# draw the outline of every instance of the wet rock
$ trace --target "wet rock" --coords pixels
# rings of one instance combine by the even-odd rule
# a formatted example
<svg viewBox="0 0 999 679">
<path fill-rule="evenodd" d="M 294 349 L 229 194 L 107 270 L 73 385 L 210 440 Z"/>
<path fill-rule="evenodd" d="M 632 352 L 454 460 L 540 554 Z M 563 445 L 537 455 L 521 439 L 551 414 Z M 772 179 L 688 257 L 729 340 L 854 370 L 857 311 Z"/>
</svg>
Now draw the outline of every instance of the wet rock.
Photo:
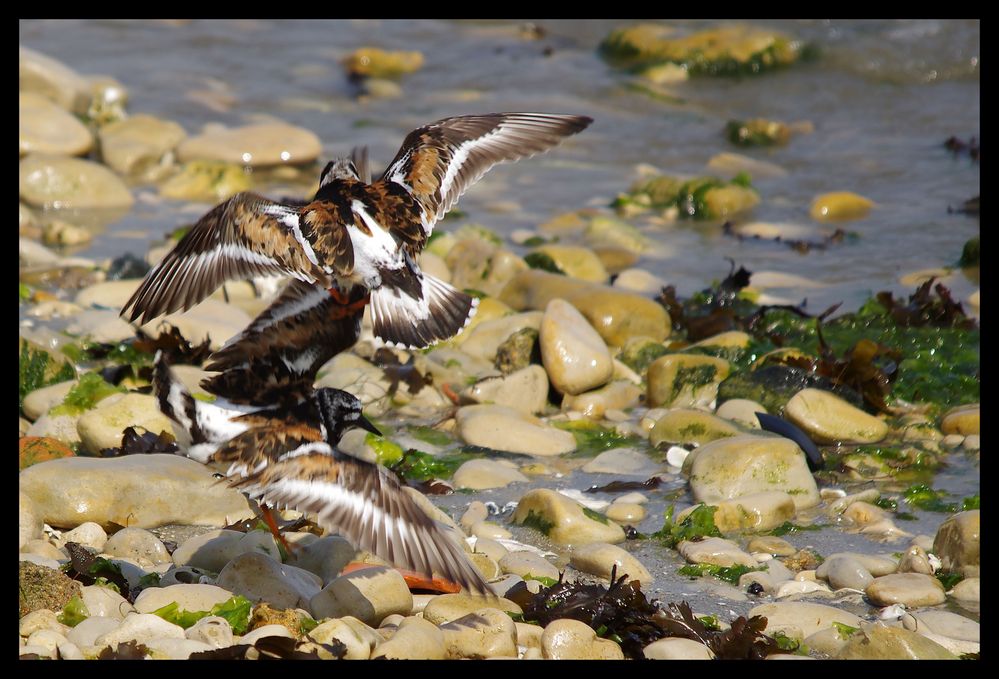
<svg viewBox="0 0 999 679">
<path fill-rule="evenodd" d="M 848 221 L 865 217 L 875 205 L 871 200 L 851 192 L 832 192 L 819 195 L 813 200 L 810 210 L 810 216 L 817 221 L 828 222 Z"/>
<path fill-rule="evenodd" d="M 644 374 L 651 363 L 669 352 L 663 343 L 647 337 L 632 337 L 623 346 L 618 356 L 619 360 L 633 370 L 640 374 Z"/>
<path fill-rule="evenodd" d="M 464 407 L 458 410 L 456 417 L 459 433 L 466 443 L 503 451 L 543 456 L 557 455 L 575 450 L 576 446 L 575 438 L 571 433 L 550 427 L 539 420 L 511 408 L 495 405 L 475 405 Z"/>
<path fill-rule="evenodd" d="M 623 549 L 614 545 L 603 543 L 593 543 L 579 546 L 573 550 L 570 561 L 571 565 L 579 570 L 606 579 L 610 578 L 612 570 L 616 567 L 616 577 L 627 575 L 629 580 L 635 580 L 647 585 L 652 585 L 652 578 L 650 573 L 638 559 Z"/>
<path fill-rule="evenodd" d="M 378 646 L 371 655 L 372 659 L 378 658 L 395 659 L 424 659 L 431 660 L 447 658 L 447 652 L 444 633 L 435 625 L 423 619 L 415 617 L 407 617 L 401 621 L 392 637 Z"/>
<path fill-rule="evenodd" d="M 829 392 L 817 389 L 809 388 L 800 391 L 788 401 L 783 415 L 792 422 L 802 428 L 816 443 L 873 443 L 881 440 L 888 434 L 888 425 L 882 420 L 868 414 Z"/>
<path fill-rule="evenodd" d="M 652 247 L 652 243 L 648 237 L 632 225 L 618 218 L 605 215 L 597 215 L 588 221 L 584 231 L 584 237 L 588 245 L 595 248 L 604 247 L 602 248 L 612 247 L 631 253 L 639 254 L 648 250 Z"/>
<path fill-rule="evenodd" d="M 299 165 L 315 161 L 322 152 L 321 142 L 315 134 L 302 128 L 279 122 L 247 125 L 235 128 L 209 130 L 203 134 L 188 138 L 179 144 L 177 151 L 179 161 L 213 160 L 254 167 L 289 164 Z"/>
<path fill-rule="evenodd" d="M 120 317 L 117 310 L 93 310 L 81 310 L 73 315 L 70 324 L 66 326 L 67 332 L 82 337 L 89 337 L 91 341 L 103 343 L 115 343 L 132 338 L 135 334 L 134 328 Z"/>
<path fill-rule="evenodd" d="M 128 102 L 128 91 L 123 84 L 111 77 L 98 75 L 88 77 L 90 101 L 87 110 L 87 117 L 99 127 L 127 118 L 125 107 Z"/>
<path fill-rule="evenodd" d="M 853 613 L 828 605 L 794 601 L 796 602 L 784 602 L 768 603 L 757 606 L 750 610 L 746 617 L 762 616 L 767 618 L 766 634 L 771 635 L 782 630 L 787 636 L 800 640 L 824 629 L 831 628 L 834 622 L 853 627 L 860 627 L 861 619 Z"/>
<path fill-rule="evenodd" d="M 217 586 L 205 584 L 179 584 L 166 587 L 154 587 L 145 589 L 136 597 L 134 605 L 136 611 L 140 613 L 151 613 L 171 603 L 177 603 L 180 610 L 192 612 L 203 611 L 209 611 L 215 606 L 226 601 L 233 596 L 232 592 Z"/>
<path fill-rule="evenodd" d="M 940 604 L 946 602 L 946 596 L 942 584 L 934 576 L 917 573 L 895 573 L 876 578 L 866 587 L 866 595 L 876 606 L 887 606 L 895 604 L 902 604 L 908 607 L 929 606 Z"/>
<path fill-rule="evenodd" d="M 413 605 L 412 595 L 401 574 L 394 569 L 383 566 L 375 566 L 351 572 L 335 579 L 312 598 L 309 607 L 316 618 L 352 616 L 370 625 L 377 625 L 387 616 L 393 614 L 408 614 Z"/>
<path fill-rule="evenodd" d="M 51 208 L 101 208 L 130 207 L 135 201 L 126 185 L 112 172 L 103 166 L 89 161 L 61 156 L 34 153 L 25 157 L 19 164 L 19 195 L 30 205 Z"/>
<path fill-rule="evenodd" d="M 417 51 L 388 51 L 372 47 L 363 47 L 354 51 L 343 61 L 349 75 L 357 77 L 395 78 L 418 70 L 423 64 L 423 54 Z"/>
<path fill-rule="evenodd" d="M 743 172 L 748 172 L 754 179 L 767 178 L 777 178 L 787 176 L 787 170 L 774 163 L 752 158 L 744 155 L 728 152 L 724 152 L 715 155 L 708 161 L 707 166 L 711 171 L 727 178 L 732 178 Z"/>
<path fill-rule="evenodd" d="M 549 388 L 548 376 L 544 369 L 537 365 L 531 365 L 501 377 L 488 377 L 473 384 L 462 392 L 462 396 L 478 403 L 487 404 L 491 403 L 516 409 L 526 414 L 540 413 L 546 408 Z"/>
<path fill-rule="evenodd" d="M 212 650 L 212 646 L 203 642 L 185 638 L 181 639 L 167 638 L 158 638 L 149 640 L 144 644 L 148 650 L 148 657 L 154 659 L 179 660 L 187 660 L 193 654 Z"/>
<path fill-rule="evenodd" d="M 649 365 L 647 375 L 648 386 L 646 403 L 652 407 L 708 409 L 718 396 L 718 386 L 730 373 L 730 365 L 726 360 L 708 356 L 688 354 L 668 354 L 657 359 Z"/>
<path fill-rule="evenodd" d="M 834 555 L 825 560 L 816 571 L 816 576 L 825 579 L 833 589 L 849 588 L 859 590 L 865 590 L 874 581 L 874 576 L 857 560 L 848 555 Z"/>
<path fill-rule="evenodd" d="M 453 621 L 475 612 L 487 606 L 506 612 L 523 614 L 522 609 L 514 602 L 504 598 L 486 599 L 481 596 L 474 596 L 462 593 L 440 595 L 432 599 L 423 610 L 423 618 L 436 625 L 442 625 Z"/>
<path fill-rule="evenodd" d="M 164 431 L 171 433 L 173 429 L 170 420 L 160 412 L 155 396 L 133 393 L 127 393 L 120 396 L 111 396 L 100 401 L 94 409 L 84 412 L 80 417 L 77 423 L 78 432 L 84 447 L 89 451 L 96 454 L 104 449 L 117 447 L 121 445 L 123 431 L 129 427 L 141 427 L 156 434 Z"/>
<path fill-rule="evenodd" d="M 703 445 L 716 440 L 742 435 L 743 430 L 729 421 L 702 411 L 678 408 L 671 410 L 656 420 L 650 432 L 650 443 L 657 447 L 664 444 L 690 444 Z"/>
<path fill-rule="evenodd" d="M 632 503 L 622 502 L 618 500 L 612 503 L 605 511 L 608 518 L 620 524 L 636 524 L 643 520 L 646 515 L 646 511 L 641 505 Z"/>
<path fill-rule="evenodd" d="M 921 547 L 917 545 L 912 545 L 903 555 L 898 566 L 898 572 L 903 573 L 920 573 L 928 575 L 933 575 L 934 571 L 933 567 L 925 550 Z"/>
<path fill-rule="evenodd" d="M 250 323 L 251 319 L 247 313 L 237 307 L 214 300 L 208 299 L 186 312 L 169 314 L 148 323 L 141 328 L 146 334 L 157 338 L 166 328 L 165 323 L 176 327 L 189 342 L 196 344 L 208 339 L 213 350 L 217 350 L 230 338 L 240 332 Z"/>
<path fill-rule="evenodd" d="M 257 628 L 240 637 L 236 643 L 253 645 L 260 639 L 268 637 L 274 637 L 293 638 L 296 636 L 283 625 L 279 624 L 269 624 Z"/>
<path fill-rule="evenodd" d="M 501 373 L 508 374 L 528 367 L 535 358 L 540 361 L 540 349 L 538 345 L 538 331 L 531 328 L 524 328 L 512 334 L 497 347 L 494 364 Z"/>
<path fill-rule="evenodd" d="M 111 555 L 135 560 L 141 563 L 145 561 L 151 564 L 173 563 L 172 558 L 161 540 L 148 531 L 140 528 L 129 527 L 116 532 L 105 544 L 104 551 Z"/>
<path fill-rule="evenodd" d="M 252 181 L 240 164 L 211 160 L 195 160 L 184 164 L 177 173 L 159 185 L 159 194 L 166 198 L 213 203 L 225 200 L 240 192 L 252 189 Z"/>
<path fill-rule="evenodd" d="M 668 285 L 668 281 L 643 269 L 629 268 L 620 272 L 614 280 L 613 285 L 615 288 L 619 288 L 639 293 L 655 295 Z"/>
<path fill-rule="evenodd" d="M 932 659 L 937 660 L 958 659 L 939 644 L 919 634 L 900 628 L 876 624 L 851 637 L 835 657 L 842 659 L 891 660 L 923 660 Z"/>
<path fill-rule="evenodd" d="M 970 604 L 978 604 L 980 601 L 980 578 L 976 577 L 967 578 L 956 584 L 950 593 L 952 597 L 960 602 Z"/>
<path fill-rule="evenodd" d="M 109 633 L 116 629 L 119 625 L 123 617 L 118 619 L 93 615 L 75 626 L 67 633 L 67 640 L 81 648 L 94 646 L 97 638 Z"/>
<path fill-rule="evenodd" d="M 492 241 L 490 237 L 484 237 L 478 233 L 470 234 L 466 233 L 460 235 L 458 240 L 445 256 L 445 261 L 452 273 L 452 285 L 460 289 L 471 288 L 485 292 L 488 296 L 496 296 L 499 292 L 516 273 L 529 268 L 521 257 L 500 246 L 501 241 Z"/>
<path fill-rule="evenodd" d="M 788 521 L 792 520 L 795 514 L 795 507 L 793 497 L 784 492 L 772 491 L 739 496 L 738 498 L 715 503 L 716 509 L 714 521 L 719 530 L 723 532 L 745 531 L 760 532 L 770 530 Z"/>
<path fill-rule="evenodd" d="M 953 409 L 944 415 L 941 421 L 941 429 L 944 434 L 949 434 L 976 435 L 980 434 L 980 406 L 976 404 L 972 405 L 962 406 Z"/>
<path fill-rule="evenodd" d="M 109 588 L 98 585 L 83 587 L 81 594 L 82 600 L 90 616 L 99 616 L 121 621 L 131 612 L 136 609 L 129 602 L 117 592 Z"/>
<path fill-rule="evenodd" d="M 559 493 L 545 489 L 537 489 L 528 492 L 520 500 L 513 517 L 514 523 L 532 526 L 540 530 L 556 543 L 578 545 L 600 542 L 615 544 L 623 541 L 625 537 L 620 526 L 585 508 L 577 502 Z"/>
<path fill-rule="evenodd" d="M 19 491 L 18 496 L 19 501 L 18 503 L 19 511 L 18 516 L 19 550 L 28 542 L 41 536 L 43 528 L 43 522 L 31 498 L 23 492 Z"/>
<path fill-rule="evenodd" d="M 967 577 L 978 577 L 980 569 L 980 510 L 971 510 L 956 514 L 944 521 L 938 530 L 933 545 L 933 552 L 941 559 L 943 571 L 956 571 Z"/>
<path fill-rule="evenodd" d="M 65 636 L 72 628 L 59 622 L 56 613 L 47 609 L 40 609 L 25 615 L 18 620 L 18 628 L 19 636 L 24 637 L 29 637 L 36 632 L 44 630 L 55 632 Z"/>
<path fill-rule="evenodd" d="M 310 601 L 322 590 L 322 581 L 317 575 L 296 567 L 282 564 L 277 560 L 261 553 L 248 552 L 235 557 L 222 569 L 216 581 L 218 586 L 235 594 L 241 594 L 254 601 L 264 601 L 272 606 L 280 608 L 307 608 Z"/>
<path fill-rule="evenodd" d="M 581 468 L 586 473 L 601 473 L 648 477 L 661 470 L 661 465 L 655 463 L 645 454 L 636 450 L 627 448 L 617 448 L 602 452 Z"/>
<path fill-rule="evenodd" d="M 25 435 L 18 440 L 19 450 L 18 456 L 19 470 L 45 461 L 67 457 L 71 457 L 75 455 L 71 448 L 57 439 L 48 437 L 42 437 Z"/>
<path fill-rule="evenodd" d="M 440 626 L 443 635 L 448 658 L 463 658 L 476 659 L 500 657 L 516 658 L 518 654 L 517 645 L 517 629 L 513 620 L 503 611 L 493 608 L 483 608 L 463 617 Z"/>
<path fill-rule="evenodd" d="M 234 639 L 232 628 L 226 619 L 218 616 L 207 616 L 200 619 L 193 625 L 185 630 L 185 635 L 187 639 L 203 643 L 212 649 L 225 648 L 233 645 Z"/>
<path fill-rule="evenodd" d="M 328 644 L 335 640 L 343 644 L 348 648 L 344 659 L 357 660 L 365 660 L 369 658 L 377 646 L 384 642 L 384 638 L 374 629 L 352 616 L 346 616 L 324 621 L 310 632 L 309 636 L 318 642 Z"/>
<path fill-rule="evenodd" d="M 591 419 L 599 419 L 603 417 L 607 410 L 624 410 L 638 405 L 642 395 L 642 390 L 637 386 L 626 380 L 615 380 L 600 388 L 575 395 L 566 395 L 563 399 L 561 407 L 563 411 L 576 411 Z"/>
<path fill-rule="evenodd" d="M 81 114 L 86 111 L 89 98 L 88 93 L 89 89 L 87 81 L 75 71 L 53 58 L 26 47 L 19 47 L 19 91 L 37 93 L 54 102 L 65 110 Z"/>
<path fill-rule="evenodd" d="M 547 306 L 540 325 L 539 336 L 542 360 L 553 386 L 562 393 L 575 395 L 605 384 L 611 377 L 613 370 L 610 352 L 601 337 L 577 309 L 563 300 L 553 299 Z"/>
<path fill-rule="evenodd" d="M 645 336 L 660 341 L 669 335 L 670 326 L 669 316 L 662 306 L 649 299 L 610 287 L 578 280 L 538 270 L 528 270 L 516 274 L 503 289 L 499 296 L 502 301 L 517 309 L 544 309 L 552 299 L 561 298 L 568 302 L 582 313 L 608 345 L 623 346 L 630 337 Z"/>
<path fill-rule="evenodd" d="M 559 619 L 547 624 L 541 638 L 542 654 L 545 659 L 622 660 L 624 656 L 620 646 L 612 640 L 598 638 L 594 630 L 583 622 L 570 619 Z"/>
<path fill-rule="evenodd" d="M 506 553 L 499 561 L 499 565 L 503 573 L 517 575 L 527 580 L 542 577 L 557 580 L 559 576 L 559 572 L 557 568 L 543 557 L 535 553 L 524 551 Z"/>
<path fill-rule="evenodd" d="M 660 639 L 646 646 L 643 650 L 644 658 L 652 660 L 710 660 L 714 658 L 714 654 L 703 644 L 690 639 L 676 637 Z"/>
<path fill-rule="evenodd" d="M 760 564 L 755 558 L 740 549 L 736 543 L 722 538 L 710 537 L 699 541 L 683 541 L 677 546 L 677 550 L 688 562 L 693 563 L 709 564 L 728 567 L 738 565 L 756 567 Z"/>
<path fill-rule="evenodd" d="M 185 525 L 221 525 L 253 516 L 244 496 L 237 491 L 216 483 L 210 470 L 193 460 L 170 454 L 156 454 L 103 459 L 75 457 L 41 463 L 22 471 L 19 478 L 20 489 L 32 499 L 44 521 L 53 526 L 68 527 L 91 521 L 105 526 L 112 523 L 148 528 L 173 523 Z"/>
<path fill-rule="evenodd" d="M 78 119 L 55 104 L 49 99 L 33 92 L 20 92 L 19 97 L 19 152 L 22 156 L 29 153 L 36 153 L 71 156 L 84 155 L 91 149 L 93 142 L 92 134 Z"/>
<path fill-rule="evenodd" d="M 33 390 L 24 397 L 23 408 L 25 415 L 35 421 L 52 407 L 61 403 L 72 388 L 78 384 L 78 380 L 69 380 Z"/>
<path fill-rule="evenodd" d="M 477 490 L 505 487 L 511 483 L 527 482 L 528 478 L 518 471 L 514 466 L 505 464 L 501 461 L 484 459 L 476 459 L 465 462 L 455 472 L 452 480 L 455 488 L 467 488 Z"/>
<path fill-rule="evenodd" d="M 173 164 L 173 151 L 186 135 L 184 129 L 177 123 L 146 114 L 137 115 L 106 125 L 99 130 L 102 160 L 118 173 L 152 181 L 162 178 Z"/>
<path fill-rule="evenodd" d="M 350 542 L 337 535 L 327 535 L 296 550 L 294 556 L 289 560 L 289 564 L 309 571 L 321 577 L 324 584 L 329 584 L 355 556 L 357 550 Z"/>
<path fill-rule="evenodd" d="M 689 466 L 691 491 L 695 500 L 709 503 L 765 492 L 778 491 L 790 494 L 797 510 L 817 505 L 820 501 L 818 490 L 802 452 L 794 442 L 780 437 L 740 435 L 711 442 L 700 447 Z"/>
<path fill-rule="evenodd" d="M 755 413 L 760 413 L 767 414 L 766 408 L 760 404 L 754 401 L 746 399 L 730 399 L 721 404 L 716 411 L 716 416 L 735 422 L 744 427 L 751 429 L 760 429 L 759 419 L 755 417 Z"/>
<path fill-rule="evenodd" d="M 571 277 L 592 282 L 603 283 L 607 281 L 608 274 L 601 261 L 590 249 L 578 246 L 547 244 L 534 249 L 531 254 L 536 253 L 548 258 L 556 268 Z"/>
</svg>

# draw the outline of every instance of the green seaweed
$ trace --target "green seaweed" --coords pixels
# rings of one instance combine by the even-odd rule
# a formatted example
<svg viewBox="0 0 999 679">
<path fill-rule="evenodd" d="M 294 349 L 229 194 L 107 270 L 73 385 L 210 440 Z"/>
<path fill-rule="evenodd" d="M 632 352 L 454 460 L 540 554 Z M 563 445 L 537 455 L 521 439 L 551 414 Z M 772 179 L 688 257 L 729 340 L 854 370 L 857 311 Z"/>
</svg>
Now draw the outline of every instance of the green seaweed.
<svg viewBox="0 0 999 679">
<path fill-rule="evenodd" d="M 603 514 L 589 508 L 585 506 L 582 506 L 582 510 L 585 516 L 593 520 L 606 525 L 608 524 L 608 518 Z"/>
<path fill-rule="evenodd" d="M 32 292 L 30 286 L 24 283 L 19 282 L 19 303 L 26 301 L 31 298 Z"/>
<path fill-rule="evenodd" d="M 418 481 L 424 481 L 430 479 L 449 479 L 462 464 L 481 455 L 464 452 L 453 452 L 441 455 L 434 455 L 414 449 L 408 449 L 402 453 L 399 460 L 390 465 L 391 469 L 407 480 Z"/>
<path fill-rule="evenodd" d="M 28 393 L 42 387 L 76 378 L 76 371 L 72 364 L 66 361 L 59 365 L 48 352 L 43 349 L 35 347 L 22 339 L 19 354 L 19 409 L 23 416 L 23 400 Z"/>
<path fill-rule="evenodd" d="M 61 404 L 52 408 L 50 412 L 53 416 L 64 415 L 76 415 L 93 408 L 101 400 L 115 393 L 124 393 L 126 389 L 107 383 L 99 373 L 91 372 L 81 376 L 78 383 L 69 392 Z"/>
<path fill-rule="evenodd" d="M 692 392 L 696 392 L 698 389 L 715 381 L 719 369 L 715 365 L 709 364 L 701 364 L 703 365 L 683 366 L 679 366 L 672 384 L 671 395 L 668 402 L 672 403 L 688 385 Z"/>
<path fill-rule="evenodd" d="M 66 604 L 57 618 L 58 622 L 70 627 L 74 627 L 81 622 L 90 616 L 88 609 L 80 596 L 74 595 Z"/>
<path fill-rule="evenodd" d="M 979 493 L 971 496 L 965 497 L 962 501 L 962 511 L 975 510 L 980 509 L 980 498 Z"/>
<path fill-rule="evenodd" d="M 549 535 L 550 531 L 555 525 L 555 523 L 547 520 L 540 514 L 536 513 L 532 510 L 529 510 L 527 515 L 521 522 L 522 525 L 538 530 L 545 535 Z"/>
<path fill-rule="evenodd" d="M 701 577 L 709 575 L 734 585 L 738 584 L 739 580 L 745 573 L 757 571 L 765 571 L 766 567 L 751 567 L 743 565 L 727 566 L 722 566 L 711 564 L 700 563 L 698 564 L 688 564 L 678 569 L 678 574 L 690 577 Z"/>
<path fill-rule="evenodd" d="M 956 572 L 949 572 L 939 571 L 934 575 L 944 587 L 945 591 L 949 591 L 960 582 L 964 579 L 964 575 Z"/>
<path fill-rule="evenodd" d="M 613 430 L 601 426 L 587 419 L 552 422 L 557 428 L 571 432 L 576 439 L 577 447 L 569 456 L 574 457 L 592 457 L 604 451 L 616 448 L 629 446 L 638 447 L 644 447 L 647 443 L 643 438 L 633 435 L 622 435 Z"/>
<path fill-rule="evenodd" d="M 565 275 L 565 273 L 557 264 L 551 256 L 543 252 L 531 252 L 524 256 L 524 261 L 531 269 L 539 269 L 561 275 Z"/>
<path fill-rule="evenodd" d="M 790 521 L 785 521 L 785 522 L 769 531 L 764 532 L 763 534 L 776 536 L 780 536 L 805 531 L 818 531 L 822 530 L 822 527 L 817 525 L 801 525 L 795 524 Z"/>
<path fill-rule="evenodd" d="M 425 425 L 410 425 L 408 429 L 409 433 L 415 438 L 426 443 L 437 446 L 446 446 L 453 442 L 453 439 L 446 433 Z"/>
<path fill-rule="evenodd" d="M 860 630 L 860 628 L 850 626 L 843 623 L 833 622 L 832 625 L 837 631 L 838 636 L 843 640 L 847 640 L 854 634 Z"/>
<path fill-rule="evenodd" d="M 240 635 L 245 633 L 248 626 L 252 607 L 252 602 L 241 595 L 236 595 L 223 602 L 216 605 L 209 611 L 187 611 L 180 608 L 178 602 L 172 602 L 151 612 L 167 621 L 178 625 L 186 629 L 194 625 L 201 619 L 208 616 L 220 616 L 228 621 L 234 633 Z"/>
<path fill-rule="evenodd" d="M 675 504 L 671 504 L 665 511 L 663 528 L 653 534 L 653 536 L 663 541 L 670 547 L 674 547 L 682 541 L 697 539 L 705 537 L 721 537 L 721 533 L 714 522 L 713 518 L 718 507 L 703 504 L 698 506 L 681 521 L 677 522 L 674 521 Z"/>
<path fill-rule="evenodd" d="M 943 491 L 936 491 L 924 484 L 914 484 L 906 489 L 903 493 L 906 502 L 910 505 L 926 511 L 946 513 L 953 513 L 958 511 L 958 504 L 946 502 L 942 498 L 949 494 Z"/>
<path fill-rule="evenodd" d="M 403 456 L 403 451 L 402 447 L 388 439 L 373 433 L 367 433 L 365 439 L 365 443 L 376 453 L 376 461 L 380 464 L 387 466 L 391 466 L 402 460 Z"/>
</svg>

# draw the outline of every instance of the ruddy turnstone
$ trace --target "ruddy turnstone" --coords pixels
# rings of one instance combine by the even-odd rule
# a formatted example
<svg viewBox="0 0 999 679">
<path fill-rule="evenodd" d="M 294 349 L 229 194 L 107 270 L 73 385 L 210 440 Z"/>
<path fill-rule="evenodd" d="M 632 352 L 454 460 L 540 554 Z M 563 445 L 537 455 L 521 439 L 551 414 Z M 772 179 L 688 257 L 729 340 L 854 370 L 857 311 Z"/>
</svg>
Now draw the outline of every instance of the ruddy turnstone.
<svg viewBox="0 0 999 679">
<path fill-rule="evenodd" d="M 494 165 L 542 153 L 587 127 L 593 120 L 585 116 L 536 113 L 498 113 L 447 118 L 412 131 L 380 179 L 369 184 L 360 154 L 330 162 L 321 174 L 320 187 L 313 201 L 300 207 L 273 201 L 252 193 L 240 193 L 210 210 L 150 273 L 122 309 L 122 315 L 145 323 L 165 313 L 193 307 L 227 280 L 281 273 L 328 291 L 338 302 L 344 302 L 355 286 L 369 290 L 374 334 L 387 343 L 410 348 L 421 348 L 460 333 L 476 310 L 477 300 L 421 270 L 415 261 L 435 226 L 464 192 Z"/>
<path fill-rule="evenodd" d="M 195 400 L 172 375 L 161 355 L 157 356 L 153 386 L 163 411 L 181 427 L 195 444 L 187 454 L 204 462 L 228 464 L 225 474 L 231 484 L 262 504 L 313 513 L 321 526 L 399 567 L 412 570 L 432 579 L 436 574 L 471 592 L 493 596 L 491 591 L 459 545 L 442 526 L 426 514 L 387 469 L 342 453 L 336 449 L 342 435 L 353 426 L 379 432 L 361 413 L 361 402 L 348 392 L 327 388 L 319 389 L 298 404 L 267 409 L 229 408 Z"/>
</svg>

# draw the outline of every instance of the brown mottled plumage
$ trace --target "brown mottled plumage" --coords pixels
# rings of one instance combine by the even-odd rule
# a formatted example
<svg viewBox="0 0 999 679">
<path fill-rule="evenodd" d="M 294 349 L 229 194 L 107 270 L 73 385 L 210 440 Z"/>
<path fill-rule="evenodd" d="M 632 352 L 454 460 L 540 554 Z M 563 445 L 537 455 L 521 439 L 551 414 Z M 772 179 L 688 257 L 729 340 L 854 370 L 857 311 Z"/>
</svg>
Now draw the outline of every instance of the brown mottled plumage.
<svg viewBox="0 0 999 679">
<path fill-rule="evenodd" d="M 283 272 L 306 283 L 349 292 L 355 285 L 370 290 L 374 334 L 389 343 L 416 348 L 449 338 L 462 330 L 476 310 L 477 300 L 422 272 L 415 261 L 435 226 L 465 190 L 494 165 L 547 151 L 565 138 L 584 129 L 593 121 L 583 116 L 533 113 L 503 113 L 447 118 L 411 132 L 381 178 L 368 184 L 366 155 L 355 152 L 353 158 L 331 162 L 324 171 L 314 200 L 301 208 L 275 203 L 252 194 L 239 194 L 209 212 L 148 275 L 121 312 L 144 323 L 160 315 L 195 305 L 228 279 Z"/>
</svg>

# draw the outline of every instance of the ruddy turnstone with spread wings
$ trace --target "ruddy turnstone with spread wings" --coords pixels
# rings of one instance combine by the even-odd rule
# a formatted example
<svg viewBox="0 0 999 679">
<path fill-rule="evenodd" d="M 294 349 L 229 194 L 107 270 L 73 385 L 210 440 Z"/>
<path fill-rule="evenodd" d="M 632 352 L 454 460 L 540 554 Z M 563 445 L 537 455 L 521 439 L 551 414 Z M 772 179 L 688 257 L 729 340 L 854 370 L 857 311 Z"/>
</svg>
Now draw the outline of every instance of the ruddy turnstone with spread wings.
<svg viewBox="0 0 999 679">
<path fill-rule="evenodd" d="M 431 579 L 438 575 L 473 593 L 493 595 L 490 589 L 454 538 L 422 510 L 387 469 L 342 453 L 336 448 L 344 432 L 355 426 L 377 433 L 377 429 L 361 414 L 361 402 L 348 392 L 323 387 L 298 404 L 267 409 L 229 409 L 194 399 L 172 375 L 161 355 L 157 356 L 153 387 L 164 412 L 182 427 L 201 450 L 192 455 L 202 461 L 228 464 L 225 474 L 231 484 L 262 504 L 312 513 L 326 530 L 340 534 L 356 546 L 372 552 L 394 565 L 417 572 Z"/>
<path fill-rule="evenodd" d="M 537 113 L 498 113 L 447 118 L 412 131 L 380 179 L 368 183 L 358 155 L 329 163 L 322 173 L 319 189 L 313 201 L 301 207 L 283 204 L 251 193 L 240 193 L 210 210 L 150 273 L 122 309 L 122 315 L 145 323 L 163 314 L 194 306 L 227 280 L 281 273 L 326 290 L 340 302 L 357 286 L 369 290 L 374 334 L 387 343 L 412 348 L 421 348 L 456 335 L 475 313 L 476 299 L 421 271 L 415 260 L 438 222 L 466 190 L 495 164 L 516 160 L 549 150 L 593 121 L 585 116 Z"/>
</svg>

